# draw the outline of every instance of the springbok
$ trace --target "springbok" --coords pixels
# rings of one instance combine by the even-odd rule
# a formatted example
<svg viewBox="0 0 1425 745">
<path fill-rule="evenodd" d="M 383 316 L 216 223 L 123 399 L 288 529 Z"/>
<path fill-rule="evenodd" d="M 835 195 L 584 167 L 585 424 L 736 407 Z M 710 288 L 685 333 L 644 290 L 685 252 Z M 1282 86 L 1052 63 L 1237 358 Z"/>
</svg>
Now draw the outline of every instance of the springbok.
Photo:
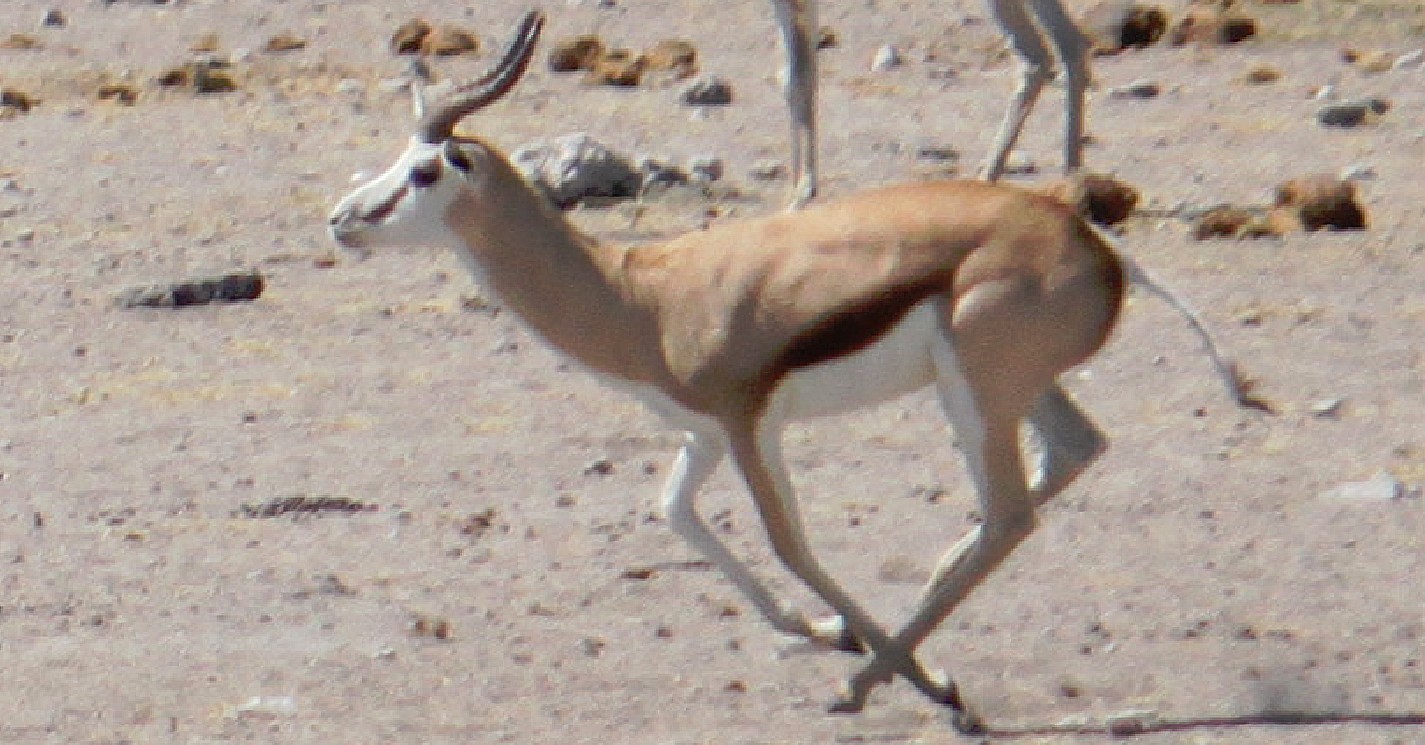
<svg viewBox="0 0 1425 745">
<path fill-rule="evenodd" d="M 1091 81 L 1088 56 L 1092 47 L 1090 39 L 1080 30 L 1059 0 L 987 0 L 990 10 L 1021 62 L 1021 76 L 981 174 L 988 181 L 997 181 L 1006 169 L 1009 155 L 1044 85 L 1052 78 L 1057 57 L 1065 86 L 1063 168 L 1066 174 L 1078 170 L 1082 164 L 1086 91 Z M 816 98 L 818 83 L 816 52 L 819 36 L 816 18 L 816 0 L 771 0 L 785 55 L 783 91 L 790 115 L 793 194 L 789 207 L 797 210 L 815 197 L 817 186 L 817 151 Z"/>
<path fill-rule="evenodd" d="M 612 246 L 580 233 L 487 142 L 454 133 L 457 123 L 508 93 L 527 66 L 544 19 L 530 12 L 500 63 L 481 79 L 451 91 L 422 116 L 414 137 L 390 169 L 342 199 L 328 220 L 334 241 L 362 255 L 379 246 L 448 244 L 481 283 L 538 335 L 601 379 L 636 395 L 687 435 L 662 496 L 672 529 L 716 565 L 776 629 L 829 647 L 872 654 L 831 708 L 839 712 L 859 711 L 873 687 L 899 674 L 952 712 L 957 728 L 976 729 L 952 682 L 929 674 L 914 656 L 918 646 L 1035 528 L 1037 507 L 1064 489 L 1105 448 L 1105 439 L 1057 382 L 1060 375 L 1089 358 L 1106 342 L 1119 314 L 1127 275 L 1115 252 L 1079 215 L 1058 200 L 1006 186 L 969 180 L 889 186 L 800 211 L 712 227 L 659 244 Z M 945 552 L 905 626 L 889 634 L 817 563 L 804 532 L 780 442 L 788 420 L 847 412 L 933 385 L 954 429 L 978 495 L 983 521 Z M 816 622 L 784 607 L 711 530 L 694 509 L 697 493 L 728 452 L 748 487 L 777 558 L 838 614 Z M 1019 427 L 1028 418 L 1039 441 L 1032 478 L 1026 478 Z"/>
</svg>

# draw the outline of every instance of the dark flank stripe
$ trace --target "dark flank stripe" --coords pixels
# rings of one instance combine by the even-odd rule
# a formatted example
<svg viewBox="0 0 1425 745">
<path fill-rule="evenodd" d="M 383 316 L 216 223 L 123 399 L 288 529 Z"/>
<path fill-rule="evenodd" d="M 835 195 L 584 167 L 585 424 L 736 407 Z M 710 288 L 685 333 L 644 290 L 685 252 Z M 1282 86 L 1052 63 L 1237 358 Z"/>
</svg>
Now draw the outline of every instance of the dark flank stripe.
<svg viewBox="0 0 1425 745">
<path fill-rule="evenodd" d="M 795 369 L 812 366 L 856 354 L 873 344 L 904 318 L 917 303 L 949 286 L 949 278 L 933 278 L 918 284 L 897 287 L 850 305 L 831 314 L 796 337 L 780 357 L 773 370 L 774 376 L 778 378 Z"/>
</svg>

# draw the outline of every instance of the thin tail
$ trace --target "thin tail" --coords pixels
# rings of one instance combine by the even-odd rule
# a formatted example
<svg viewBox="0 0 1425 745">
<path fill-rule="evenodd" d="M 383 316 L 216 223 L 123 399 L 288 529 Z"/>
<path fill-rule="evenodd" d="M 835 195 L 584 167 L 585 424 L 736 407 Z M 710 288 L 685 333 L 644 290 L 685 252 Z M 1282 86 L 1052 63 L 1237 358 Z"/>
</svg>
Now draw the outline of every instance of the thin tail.
<svg viewBox="0 0 1425 745">
<path fill-rule="evenodd" d="M 1199 338 L 1216 374 L 1224 386 L 1228 395 L 1239 407 L 1273 413 L 1274 409 L 1269 401 L 1252 393 L 1253 381 L 1242 374 L 1236 363 L 1223 356 L 1214 338 L 1202 322 L 1198 312 L 1174 292 L 1154 279 L 1142 266 L 1121 250 L 1117 252 L 1129 285 L 1140 287 L 1166 302 L 1182 316 Z M 1117 245 L 1116 239 L 1098 227 L 1089 223 L 1109 245 Z"/>
</svg>

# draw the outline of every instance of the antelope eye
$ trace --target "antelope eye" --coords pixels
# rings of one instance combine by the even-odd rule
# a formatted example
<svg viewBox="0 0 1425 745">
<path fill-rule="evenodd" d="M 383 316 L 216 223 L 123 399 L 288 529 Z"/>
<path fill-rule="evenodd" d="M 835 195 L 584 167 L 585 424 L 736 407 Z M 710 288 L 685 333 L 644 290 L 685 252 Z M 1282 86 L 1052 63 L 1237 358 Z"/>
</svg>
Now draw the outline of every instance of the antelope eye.
<svg viewBox="0 0 1425 745">
<path fill-rule="evenodd" d="M 473 165 L 468 157 L 460 150 L 456 147 L 447 147 L 445 154 L 448 161 L 451 165 L 462 172 L 469 173 L 473 167 Z"/>
<path fill-rule="evenodd" d="M 440 176 L 440 168 L 437 162 L 417 165 L 411 168 L 408 176 L 408 180 L 411 185 L 420 188 L 429 187 L 435 184 Z"/>
</svg>

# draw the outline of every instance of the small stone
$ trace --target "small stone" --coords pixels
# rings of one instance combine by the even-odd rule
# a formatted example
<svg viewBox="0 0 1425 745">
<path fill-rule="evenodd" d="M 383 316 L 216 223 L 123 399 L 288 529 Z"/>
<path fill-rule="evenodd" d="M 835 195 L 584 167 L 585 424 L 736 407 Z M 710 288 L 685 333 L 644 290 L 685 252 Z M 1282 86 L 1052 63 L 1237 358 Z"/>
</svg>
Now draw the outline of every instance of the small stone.
<svg viewBox="0 0 1425 745">
<path fill-rule="evenodd" d="M 188 47 L 189 51 L 201 54 L 211 54 L 216 52 L 221 48 L 220 38 L 216 32 L 206 32 L 199 35 Z"/>
<path fill-rule="evenodd" d="M 1386 99 L 1372 98 L 1327 104 L 1318 110 L 1316 117 L 1318 122 L 1324 126 L 1339 127 L 1353 127 L 1365 124 L 1389 111 L 1391 104 Z"/>
<path fill-rule="evenodd" d="M 1312 415 L 1318 418 L 1329 419 L 1334 419 L 1339 418 L 1340 412 L 1344 402 L 1342 398 L 1329 398 L 1315 401 L 1310 404 L 1309 409 Z"/>
<path fill-rule="evenodd" d="M 10 50 L 31 51 L 36 51 L 44 49 L 44 45 L 38 38 L 31 34 L 15 33 L 0 42 L 0 49 Z"/>
<path fill-rule="evenodd" d="M 1264 85 L 1274 83 L 1281 79 L 1282 73 L 1279 69 L 1270 65 L 1260 64 L 1252 67 L 1245 72 L 1242 77 L 1242 81 L 1251 85 Z"/>
<path fill-rule="evenodd" d="M 136 103 L 139 91 L 132 86 L 121 84 L 107 84 L 99 87 L 95 96 L 100 100 L 113 102 L 130 107 Z"/>
<path fill-rule="evenodd" d="M 749 177 L 753 180 L 766 182 L 779 180 L 785 178 L 787 173 L 786 165 L 781 161 L 773 159 L 765 159 L 754 162 L 748 172 Z"/>
<path fill-rule="evenodd" d="M 605 476 L 612 475 L 615 470 L 614 464 L 611 460 L 604 458 L 599 458 L 586 465 L 582 472 L 585 476 Z"/>
<path fill-rule="evenodd" d="M 702 77 L 693 81 L 682 91 L 680 99 L 683 104 L 693 106 L 702 106 L 729 105 L 733 99 L 732 87 L 726 80 L 716 77 Z"/>
<path fill-rule="evenodd" d="M 1380 471 L 1368 479 L 1361 481 L 1342 483 L 1322 493 L 1327 498 L 1353 502 L 1366 501 L 1388 501 L 1402 498 L 1405 494 L 1405 485 L 1388 472 Z"/>
<path fill-rule="evenodd" d="M 57 9 L 48 9 L 42 16 L 41 21 L 41 25 L 45 27 L 64 27 L 67 23 L 67 19 L 63 12 Z"/>
<path fill-rule="evenodd" d="M 1342 170 L 1340 177 L 1342 181 L 1374 181 L 1379 175 L 1373 165 L 1362 163 L 1358 163 L 1349 166 Z"/>
<path fill-rule="evenodd" d="M 961 153 L 953 147 L 948 145 L 923 145 L 916 148 L 914 156 L 917 161 L 940 164 L 953 163 L 960 161 Z"/>
<path fill-rule="evenodd" d="M 389 45 L 392 52 L 397 55 L 416 54 L 421 52 L 424 39 L 431 33 L 432 29 L 431 25 L 423 19 L 416 18 L 405 22 L 397 27 L 390 38 Z"/>
<path fill-rule="evenodd" d="M 1012 151 L 1007 162 L 1005 170 L 1006 175 L 1018 176 L 1031 175 L 1038 173 L 1039 167 L 1031 158 L 1019 151 Z"/>
<path fill-rule="evenodd" d="M 1140 79 L 1132 82 L 1125 86 L 1117 87 L 1110 90 L 1110 98 L 1143 100 L 1157 97 L 1161 92 L 1160 86 L 1156 83 L 1148 80 Z"/>
<path fill-rule="evenodd" d="M 307 44 L 307 41 L 290 33 L 283 32 L 269 38 L 265 43 L 262 50 L 267 53 L 281 53 L 299 50 L 305 48 Z"/>
<path fill-rule="evenodd" d="M 724 163 L 722 159 L 710 156 L 702 156 L 691 159 L 688 164 L 687 170 L 692 181 L 705 183 L 721 180 L 724 174 Z"/>
<path fill-rule="evenodd" d="M 601 639 L 591 637 L 587 637 L 579 641 L 580 649 L 585 656 L 592 657 L 598 657 L 607 645 L 605 641 Z"/>
<path fill-rule="evenodd" d="M 599 37 L 594 35 L 582 35 L 562 40 L 554 44 L 547 58 L 547 63 L 552 72 L 569 72 L 581 70 L 592 70 L 597 60 L 603 55 L 605 47 Z"/>
<path fill-rule="evenodd" d="M 900 52 L 893 46 L 888 44 L 880 47 L 876 52 L 871 63 L 870 68 L 871 72 L 885 72 L 900 66 L 903 64 L 903 58 Z"/>
<path fill-rule="evenodd" d="M 421 48 L 427 54 L 440 57 L 453 56 L 478 53 L 479 47 L 478 38 L 472 33 L 463 29 L 451 26 L 441 26 L 433 29 L 422 39 Z"/>
<path fill-rule="evenodd" d="M 1144 733 L 1158 726 L 1160 722 L 1158 712 L 1151 710 L 1129 710 L 1111 715 L 1106 719 L 1105 724 L 1110 734 L 1117 737 L 1125 737 Z"/>
</svg>

